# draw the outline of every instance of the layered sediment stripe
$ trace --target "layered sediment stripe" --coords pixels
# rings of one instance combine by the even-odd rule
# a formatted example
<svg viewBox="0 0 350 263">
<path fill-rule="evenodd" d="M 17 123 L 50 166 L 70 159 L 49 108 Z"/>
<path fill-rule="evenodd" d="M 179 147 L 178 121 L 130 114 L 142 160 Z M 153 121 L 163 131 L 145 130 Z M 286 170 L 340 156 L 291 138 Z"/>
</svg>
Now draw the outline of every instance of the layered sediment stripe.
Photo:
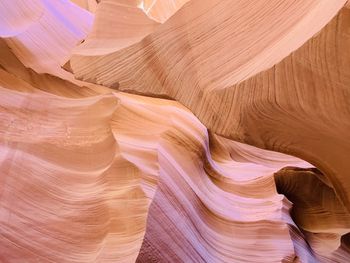
<svg viewBox="0 0 350 263">
<path fill-rule="evenodd" d="M 33 69 L 39 73 L 48 73 L 62 77 L 67 76 L 60 69 L 69 59 L 73 48 L 81 41 L 85 38 L 92 25 L 93 18 L 92 14 L 68 1 L 37 0 L 37 1 L 6 0 L 1 2 L 1 6 L 0 13 L 1 21 L 0 34 L 2 37 L 6 37 L 6 42 L 14 53 L 21 61 L 25 66 Z"/>
<path fill-rule="evenodd" d="M 2 79 L 0 94 L 0 153 L 0 168 L 2 172 L 0 183 L 0 220 L 1 224 L 0 237 L 0 261 L 5 262 L 89 262 L 133 262 L 136 258 L 143 240 L 147 213 L 151 198 L 142 189 L 141 182 L 145 176 L 137 167 L 122 157 L 120 150 L 111 130 L 110 122 L 118 101 L 112 94 L 78 99 L 69 99 L 46 93 L 36 89 L 28 84 L 27 91 L 17 91 L 8 89 L 17 82 L 4 83 L 7 79 Z"/>
</svg>

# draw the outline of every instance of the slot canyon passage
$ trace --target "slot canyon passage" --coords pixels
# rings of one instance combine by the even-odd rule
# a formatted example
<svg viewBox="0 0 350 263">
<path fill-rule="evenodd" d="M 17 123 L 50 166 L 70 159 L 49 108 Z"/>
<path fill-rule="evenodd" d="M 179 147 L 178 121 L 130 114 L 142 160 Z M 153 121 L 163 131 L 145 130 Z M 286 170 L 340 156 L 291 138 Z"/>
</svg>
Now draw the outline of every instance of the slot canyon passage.
<svg viewBox="0 0 350 263">
<path fill-rule="evenodd" d="M 21 263 L 56 262 L 60 263 L 127 262 L 209 262 L 262 262 L 350 262 L 350 3 L 343 0 L 0 0 L 0 262 Z"/>
</svg>

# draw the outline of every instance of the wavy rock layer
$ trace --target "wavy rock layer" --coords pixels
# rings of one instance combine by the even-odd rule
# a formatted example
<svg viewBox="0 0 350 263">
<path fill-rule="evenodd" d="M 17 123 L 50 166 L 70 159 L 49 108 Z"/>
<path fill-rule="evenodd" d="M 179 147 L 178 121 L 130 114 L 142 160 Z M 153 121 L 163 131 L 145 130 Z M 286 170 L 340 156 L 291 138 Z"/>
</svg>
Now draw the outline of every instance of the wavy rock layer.
<svg viewBox="0 0 350 263">
<path fill-rule="evenodd" d="M 85 262 L 129 262 L 135 259 L 142 241 L 148 206 L 150 201 L 142 190 L 140 182 L 142 174 L 134 165 L 123 158 L 111 131 L 109 123 L 117 103 L 114 97 L 110 95 L 75 100 L 58 97 L 36 90 L 29 85 L 4 73 L 1 77 L 1 105 L 2 111 L 0 124 L 1 128 L 1 170 L 3 174 L 1 181 L 1 234 L 0 241 L 1 253 L 0 258 L 2 262 Z M 5 89 L 17 84 L 22 87 L 26 85 L 26 93 Z"/>
<path fill-rule="evenodd" d="M 48 73 L 60 76 L 66 78 L 66 73 L 59 68 L 66 63 L 70 56 L 72 48 L 84 39 L 91 27 L 93 18 L 91 14 L 85 11 L 68 1 L 32 0 L 17 0 L 13 1 L 2 1 L 0 28 L 0 37 L 6 37 L 5 40 L 14 53 L 22 62 L 26 67 L 30 67 L 39 73 Z M 31 15 L 27 19 L 23 19 L 22 16 L 27 13 Z M 5 26 L 11 23 L 11 27 Z M 22 23 L 14 23 L 20 21 Z"/>
<path fill-rule="evenodd" d="M 178 107 L 176 103 L 162 102 L 155 104 L 155 100 L 145 100 L 118 94 L 121 101 L 121 108 L 117 110 L 116 124 L 112 120 L 112 128 L 118 136 L 120 127 L 132 126 L 132 138 L 146 138 L 142 127 L 148 127 L 148 139 L 155 133 L 160 134 L 157 143 L 157 158 L 153 158 L 154 165 L 159 165 L 159 184 L 150 209 L 144 245 L 139 258 L 140 262 L 158 261 L 169 262 L 229 262 L 240 261 L 244 259 L 254 262 L 263 262 L 268 257 L 273 262 L 279 262 L 284 259 L 291 261 L 295 256 L 292 242 L 289 234 L 288 223 L 292 223 L 288 215 L 290 203 L 282 196 L 277 194 L 273 179 L 273 172 L 287 165 L 308 166 L 308 164 L 296 159 L 278 154 L 266 152 L 259 158 L 254 155 L 254 148 L 240 145 L 214 136 L 211 141 L 217 152 L 210 154 L 208 137 L 205 127 L 190 113 Z M 245 251 L 254 248 L 255 252 L 250 254 L 249 259 L 245 256 Z M 265 189 L 264 193 L 259 193 L 260 186 Z M 255 238 L 256 233 L 261 233 L 260 239 Z M 146 149 L 139 149 L 140 156 Z M 274 236 L 262 233 L 274 232 Z M 158 119 L 156 123 L 149 121 Z M 142 143 L 137 139 L 138 145 Z"/>
<path fill-rule="evenodd" d="M 300 36 L 298 43 L 302 42 L 305 36 L 316 33 L 339 9 L 345 1 L 310 1 L 294 1 L 295 8 L 309 10 L 305 14 L 300 12 L 300 18 L 286 13 L 294 11 L 291 5 L 285 6 L 281 3 L 282 13 L 291 19 L 290 24 L 281 23 L 279 27 L 273 28 L 259 40 L 263 44 L 257 45 L 263 50 L 252 50 L 249 46 L 256 43 L 249 38 L 262 34 L 265 23 L 271 24 L 262 18 L 252 25 L 256 25 L 256 31 L 242 30 L 241 34 L 229 34 L 227 30 L 235 32 L 252 19 L 252 15 L 234 20 L 235 11 L 229 9 L 231 5 L 222 0 L 219 4 L 210 6 L 211 13 L 197 1 L 192 1 L 164 24 L 159 29 L 139 43 L 117 52 L 101 56 L 73 56 L 71 63 L 75 75 L 85 80 L 116 87 L 120 90 L 148 95 L 174 98 L 189 108 L 212 131 L 230 138 L 265 148 L 292 154 L 307 160 L 318 167 L 330 180 L 342 202 L 350 211 L 350 182 L 348 178 L 348 163 L 350 119 L 349 97 L 350 75 L 350 53 L 347 48 L 350 44 L 350 38 L 348 33 L 350 14 L 349 9 L 343 9 L 321 32 L 275 66 L 244 81 L 244 77 L 234 78 L 236 72 L 243 74 L 243 65 L 250 65 L 249 69 L 256 73 L 265 68 L 257 60 L 273 62 L 262 55 L 271 47 L 269 54 L 280 54 L 278 47 L 285 39 L 277 43 L 264 38 L 276 39 L 274 34 L 281 35 L 281 30 Z M 212 21 L 209 16 L 217 13 L 216 8 L 225 7 L 228 15 L 233 21 L 221 21 L 226 13 Z M 244 5 L 237 9 L 237 5 L 233 6 L 240 16 L 247 7 L 252 13 L 255 8 L 263 12 L 257 1 L 254 6 Z M 311 23 L 305 22 L 316 12 L 320 12 L 322 18 Z M 288 53 L 298 46 L 292 40 L 285 48 Z M 201 25 L 195 15 L 213 22 Z M 272 14 L 266 17 L 275 20 Z M 277 62 L 280 58 L 274 57 L 273 61 Z M 263 8 L 271 8 L 265 3 Z M 298 31 L 298 26 L 302 27 L 303 31 Z M 246 64 L 240 58 L 247 60 Z M 253 60 L 248 60 L 251 55 Z"/>
<path fill-rule="evenodd" d="M 163 1 L 109 0 L 39 1 L 8 0 L 0 2 L 0 119 L 0 262 L 348 262 L 350 257 L 350 181 L 347 177 L 350 121 L 349 95 L 350 43 L 349 31 L 350 11 L 344 8 L 345 0 L 263 1 L 170 0 Z M 117 89 L 152 96 L 171 98 L 175 101 L 123 93 Z M 76 77 L 93 83 L 76 80 L 67 70 L 73 71 Z M 279 152 L 289 153 L 304 159 L 308 162 Z"/>
<path fill-rule="evenodd" d="M 172 253 L 177 257 L 162 256 L 162 260 L 196 260 L 203 258 L 228 262 L 245 257 L 244 251 L 251 244 L 252 248 L 259 244 L 261 250 L 251 256 L 253 261 L 263 260 L 262 252 L 274 262 L 295 258 L 287 224 L 293 224 L 288 215 L 290 203 L 276 192 L 272 173 L 282 167 L 288 165 L 309 166 L 301 161 L 271 153 L 274 158 L 270 161 L 268 154 L 254 162 L 254 155 L 249 159 L 244 158 L 245 154 L 253 155 L 253 150 L 232 142 L 227 150 L 222 144 L 224 139 L 213 137 L 216 153 L 211 157 L 206 129 L 193 115 L 176 103 L 125 96 L 120 94 L 76 99 L 63 98 L 40 91 L 23 81 L 2 70 L 1 108 L 2 112 L 2 169 L 6 175 L 2 181 L 2 230 L 0 244 L 7 251 L 2 255 L 4 262 L 24 258 L 29 262 L 41 261 L 80 262 L 98 261 L 107 262 L 129 262 L 135 260 L 140 247 L 145 229 L 147 210 L 159 177 L 160 182 L 152 207 L 161 206 L 165 211 L 156 211 L 157 231 L 164 229 L 163 238 L 169 241 L 166 233 L 177 234 L 171 240 L 184 239 L 180 247 L 174 247 L 163 252 Z M 173 228 L 167 216 L 178 222 L 184 212 L 188 214 L 178 231 L 168 232 Z M 190 244 L 193 248 L 192 257 L 186 258 L 183 254 Z M 275 233 L 254 241 L 254 234 L 265 233 Z M 153 213 L 151 209 L 148 225 L 152 236 Z M 263 194 L 256 193 L 260 187 L 266 188 Z M 155 237 L 152 242 L 161 245 Z M 117 97 L 121 101 L 116 109 Z M 238 236 L 248 239 L 243 242 Z M 30 231 L 17 231 L 30 228 Z M 197 223 L 194 228 L 192 220 Z M 12 90 L 18 86 L 20 90 Z M 186 228 L 193 229 L 189 233 Z M 165 189 L 171 193 L 165 194 Z"/>
</svg>

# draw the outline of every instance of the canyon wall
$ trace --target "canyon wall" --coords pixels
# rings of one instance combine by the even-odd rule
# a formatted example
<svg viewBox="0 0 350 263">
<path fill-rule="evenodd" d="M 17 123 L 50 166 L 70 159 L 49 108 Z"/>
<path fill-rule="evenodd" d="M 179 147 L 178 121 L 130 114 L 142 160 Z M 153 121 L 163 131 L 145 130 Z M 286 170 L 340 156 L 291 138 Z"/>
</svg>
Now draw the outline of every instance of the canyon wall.
<svg viewBox="0 0 350 263">
<path fill-rule="evenodd" d="M 219 0 L 56 0 L 3 0 L 0 4 L 0 262 L 349 262 L 350 257 L 350 154 L 350 10 L 346 0 Z"/>
</svg>

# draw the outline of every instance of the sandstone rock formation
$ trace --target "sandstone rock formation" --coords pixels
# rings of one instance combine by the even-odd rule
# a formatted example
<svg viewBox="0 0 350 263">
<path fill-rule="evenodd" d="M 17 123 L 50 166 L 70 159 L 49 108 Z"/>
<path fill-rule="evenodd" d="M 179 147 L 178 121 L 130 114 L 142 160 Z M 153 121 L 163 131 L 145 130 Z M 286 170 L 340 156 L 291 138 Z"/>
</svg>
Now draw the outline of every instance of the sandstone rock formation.
<svg viewBox="0 0 350 263">
<path fill-rule="evenodd" d="M 0 7 L 0 262 L 345 262 L 350 262 L 350 165 L 348 161 L 350 149 L 350 11 L 346 0 L 123 0 L 2 0 Z"/>
</svg>

